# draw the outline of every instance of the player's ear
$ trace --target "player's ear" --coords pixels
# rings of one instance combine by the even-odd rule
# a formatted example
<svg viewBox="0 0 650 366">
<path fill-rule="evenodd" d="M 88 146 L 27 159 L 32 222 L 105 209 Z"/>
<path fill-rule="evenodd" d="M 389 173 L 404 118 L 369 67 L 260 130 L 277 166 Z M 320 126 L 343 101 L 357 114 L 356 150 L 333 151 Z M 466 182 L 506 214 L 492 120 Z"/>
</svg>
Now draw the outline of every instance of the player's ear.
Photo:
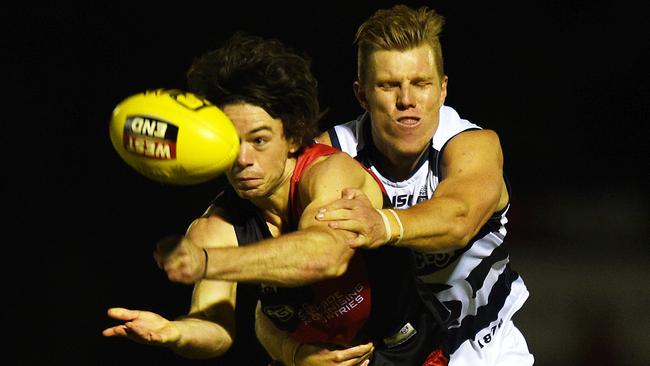
<svg viewBox="0 0 650 366">
<path fill-rule="evenodd" d="M 363 109 L 367 111 L 368 110 L 366 94 L 360 82 L 359 81 L 355 81 L 353 85 L 354 93 L 360 105 Z"/>
<path fill-rule="evenodd" d="M 448 77 L 445 75 L 442 80 L 441 85 L 440 104 L 441 105 L 443 105 L 445 101 L 447 94 L 447 89 Z"/>
<path fill-rule="evenodd" d="M 289 147 L 289 151 L 290 155 L 294 155 L 295 154 L 300 150 L 301 144 L 297 142 L 295 138 L 290 138 L 288 141 Z"/>
</svg>

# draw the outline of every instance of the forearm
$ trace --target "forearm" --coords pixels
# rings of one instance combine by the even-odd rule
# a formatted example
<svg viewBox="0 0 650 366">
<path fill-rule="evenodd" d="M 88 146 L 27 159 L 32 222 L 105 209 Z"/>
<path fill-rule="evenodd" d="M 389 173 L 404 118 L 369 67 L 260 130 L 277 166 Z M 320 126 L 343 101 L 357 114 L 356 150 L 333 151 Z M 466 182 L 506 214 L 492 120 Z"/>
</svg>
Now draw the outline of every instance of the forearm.
<svg viewBox="0 0 650 366">
<path fill-rule="evenodd" d="M 202 359 L 216 357 L 223 355 L 230 347 L 233 341 L 231 335 L 221 326 L 217 323 L 201 319 L 188 317 L 177 320 L 173 322 L 180 333 L 180 338 L 174 343 L 169 346 L 174 352 L 184 357 L 194 359 Z"/>
<path fill-rule="evenodd" d="M 283 286 L 300 286 L 328 278 L 340 276 L 347 268 L 347 264 L 353 253 L 343 240 L 332 231 L 318 228 L 309 228 L 275 238 L 262 241 L 255 244 L 237 247 L 213 248 L 208 249 L 208 262 L 206 278 L 240 282 L 261 282 Z"/>
<path fill-rule="evenodd" d="M 454 250 L 463 248 L 478 231 L 484 222 L 478 222 L 470 216 L 470 207 L 461 201 L 445 197 L 435 197 L 429 200 L 405 210 L 395 210 L 403 227 L 403 237 L 397 245 L 424 252 L 436 252 Z M 400 227 L 389 213 L 386 217 L 390 220 L 391 230 L 395 236 Z"/>
<path fill-rule="evenodd" d="M 281 361 L 284 365 L 292 365 L 295 352 L 300 343 L 292 338 L 288 333 L 278 329 L 266 315 L 262 313 L 258 305 L 256 313 L 256 320 L 255 329 L 257 337 L 262 345 L 273 359 Z"/>
</svg>

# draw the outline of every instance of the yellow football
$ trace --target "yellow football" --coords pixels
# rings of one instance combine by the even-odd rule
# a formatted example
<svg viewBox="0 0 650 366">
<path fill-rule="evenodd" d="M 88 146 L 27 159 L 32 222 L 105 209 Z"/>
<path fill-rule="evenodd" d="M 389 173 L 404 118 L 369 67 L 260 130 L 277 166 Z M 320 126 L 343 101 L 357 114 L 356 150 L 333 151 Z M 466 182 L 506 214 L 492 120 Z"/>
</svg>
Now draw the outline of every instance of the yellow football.
<svg viewBox="0 0 650 366">
<path fill-rule="evenodd" d="M 186 185 L 202 183 L 219 176 L 229 169 L 239 153 L 239 136 L 230 119 L 217 107 L 205 99 L 185 91 L 174 89 L 156 89 L 133 95 L 125 99 L 114 108 L 109 127 L 112 144 L 119 155 L 128 165 L 143 175 L 158 182 L 179 185 Z"/>
</svg>

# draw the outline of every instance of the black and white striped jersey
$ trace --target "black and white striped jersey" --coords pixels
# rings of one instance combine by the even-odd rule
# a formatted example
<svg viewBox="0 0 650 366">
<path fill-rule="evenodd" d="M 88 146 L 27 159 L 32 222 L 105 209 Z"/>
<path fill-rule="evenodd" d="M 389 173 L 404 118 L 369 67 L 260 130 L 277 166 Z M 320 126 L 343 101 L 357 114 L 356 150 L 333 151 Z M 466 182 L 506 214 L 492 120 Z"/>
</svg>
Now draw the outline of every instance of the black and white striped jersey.
<svg viewBox="0 0 650 366">
<path fill-rule="evenodd" d="M 523 304 L 528 296 L 528 291 L 521 277 L 510 268 L 509 255 L 504 243 L 509 203 L 504 209 L 494 214 L 465 248 L 459 250 L 429 254 L 416 253 L 417 261 L 417 272 L 424 289 L 433 293 L 451 312 L 449 329 L 450 335 L 449 352 L 453 353 L 465 340 L 474 340 L 480 348 L 490 342 L 495 333 Z M 371 169 L 383 183 L 394 208 L 405 209 L 431 197 L 442 178 L 439 159 L 447 142 L 462 131 L 481 129 L 476 125 L 461 118 L 453 108 L 444 105 L 440 110 L 439 125 L 431 141 L 428 152 L 424 154 L 409 178 L 403 181 L 395 182 L 385 177 L 374 165 L 372 154 L 373 150 L 367 113 L 354 120 L 334 127 L 328 131 L 333 146 L 349 154 Z"/>
</svg>

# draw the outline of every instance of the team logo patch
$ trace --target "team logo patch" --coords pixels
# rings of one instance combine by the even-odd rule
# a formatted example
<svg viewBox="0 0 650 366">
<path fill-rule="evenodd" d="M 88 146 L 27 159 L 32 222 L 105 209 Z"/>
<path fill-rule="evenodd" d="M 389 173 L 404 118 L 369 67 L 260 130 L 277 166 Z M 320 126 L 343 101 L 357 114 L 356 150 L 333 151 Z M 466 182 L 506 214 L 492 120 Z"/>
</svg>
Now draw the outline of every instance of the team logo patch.
<svg viewBox="0 0 650 366">
<path fill-rule="evenodd" d="M 267 306 L 263 308 L 263 312 L 268 316 L 279 320 L 283 322 L 289 321 L 295 312 L 293 307 L 284 304 L 282 305 Z"/>
</svg>

